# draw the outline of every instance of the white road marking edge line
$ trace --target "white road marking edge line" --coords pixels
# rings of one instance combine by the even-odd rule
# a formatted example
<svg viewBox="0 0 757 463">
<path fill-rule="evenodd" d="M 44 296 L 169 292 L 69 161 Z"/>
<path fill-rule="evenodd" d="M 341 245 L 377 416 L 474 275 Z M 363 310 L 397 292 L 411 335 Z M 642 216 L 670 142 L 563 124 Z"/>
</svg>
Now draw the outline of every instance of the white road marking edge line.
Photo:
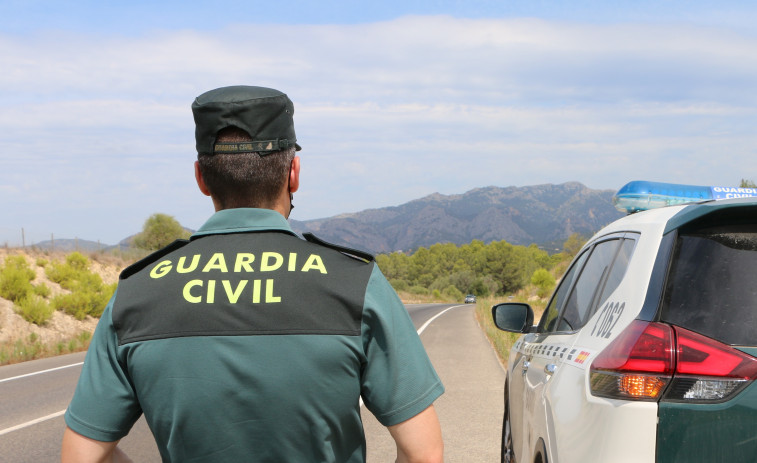
<svg viewBox="0 0 757 463">
<path fill-rule="evenodd" d="M 8 428 L 0 430 L 0 436 L 18 430 L 31 426 L 44 421 L 58 417 L 64 414 L 66 410 L 63 410 L 40 418 L 39 418 Z"/>
<path fill-rule="evenodd" d="M 63 369 L 81 365 L 83 365 L 83 362 L 80 362 L 72 364 L 49 369 L 31 373 L 3 379 L 0 379 L 0 383 L 13 380 L 45 373 Z"/>
<path fill-rule="evenodd" d="M 417 330 L 419 337 L 421 333 L 425 330 L 428 325 L 434 321 L 434 320 L 448 311 L 452 309 L 460 307 L 464 307 L 466 305 L 455 305 L 457 306 L 452 306 L 435 315 L 435 316 L 429 319 L 421 328 Z"/>
</svg>

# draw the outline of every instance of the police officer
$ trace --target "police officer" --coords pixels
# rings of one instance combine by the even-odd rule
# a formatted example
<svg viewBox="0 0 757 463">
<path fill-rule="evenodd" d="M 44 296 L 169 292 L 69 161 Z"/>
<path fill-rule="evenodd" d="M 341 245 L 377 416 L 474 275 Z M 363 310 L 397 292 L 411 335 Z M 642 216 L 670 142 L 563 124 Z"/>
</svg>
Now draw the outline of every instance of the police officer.
<svg viewBox="0 0 757 463">
<path fill-rule="evenodd" d="M 211 198 L 217 212 L 188 240 L 180 240 L 123 270 L 115 296 L 107 306 L 95 331 L 74 397 L 66 413 L 62 455 L 63 462 L 129 461 L 117 445 L 143 413 L 165 462 L 364 462 L 365 442 L 360 415 L 360 399 L 397 441 L 397 461 L 442 461 L 441 430 L 432 404 L 444 391 L 404 307 L 369 254 L 328 244 L 308 235 L 305 240 L 293 233 L 288 223 L 292 196 L 299 186 L 300 163 L 293 123 L 293 104 L 285 94 L 265 87 L 236 86 L 210 90 L 193 102 L 198 158 L 194 170 L 199 190 Z"/>
</svg>

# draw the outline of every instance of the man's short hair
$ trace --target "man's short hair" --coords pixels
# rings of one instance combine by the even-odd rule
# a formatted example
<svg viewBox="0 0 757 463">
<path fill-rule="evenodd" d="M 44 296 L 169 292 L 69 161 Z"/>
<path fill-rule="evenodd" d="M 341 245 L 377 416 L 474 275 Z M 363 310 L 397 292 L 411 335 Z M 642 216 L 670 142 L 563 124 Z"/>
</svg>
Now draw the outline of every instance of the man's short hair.
<svg viewBox="0 0 757 463">
<path fill-rule="evenodd" d="M 223 209 L 244 207 L 273 208 L 284 189 L 288 186 L 290 166 L 295 155 L 295 147 L 269 153 L 248 152 L 230 154 L 218 153 L 211 155 L 199 155 L 198 160 L 203 179 L 212 196 Z M 245 142 L 253 140 L 247 133 L 237 127 L 228 127 L 218 132 L 216 142 L 221 143 Z"/>
</svg>

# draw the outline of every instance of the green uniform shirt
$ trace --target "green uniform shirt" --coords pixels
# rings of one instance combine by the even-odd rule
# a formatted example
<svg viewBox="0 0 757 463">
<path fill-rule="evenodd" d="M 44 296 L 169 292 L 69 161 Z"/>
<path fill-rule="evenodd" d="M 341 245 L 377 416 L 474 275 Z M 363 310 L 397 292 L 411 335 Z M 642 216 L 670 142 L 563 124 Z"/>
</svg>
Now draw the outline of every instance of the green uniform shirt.
<svg viewBox="0 0 757 463">
<path fill-rule="evenodd" d="M 360 415 L 359 398 L 384 426 L 406 421 L 432 404 L 444 391 L 403 304 L 374 263 L 355 259 L 327 246 L 311 243 L 296 236 L 280 213 L 262 209 L 234 209 L 217 212 L 188 242 L 176 243 L 123 271 L 117 292 L 104 311 L 90 346 L 74 397 L 65 415 L 67 425 L 79 434 L 104 442 L 122 439 L 143 412 L 165 462 L 364 462 L 365 442 Z"/>
</svg>

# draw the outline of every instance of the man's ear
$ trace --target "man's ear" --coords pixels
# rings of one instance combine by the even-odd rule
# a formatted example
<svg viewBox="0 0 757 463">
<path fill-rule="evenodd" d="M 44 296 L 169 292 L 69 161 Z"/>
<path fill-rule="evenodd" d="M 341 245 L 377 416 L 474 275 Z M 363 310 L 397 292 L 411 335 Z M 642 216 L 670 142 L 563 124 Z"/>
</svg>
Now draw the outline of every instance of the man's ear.
<svg viewBox="0 0 757 463">
<path fill-rule="evenodd" d="M 299 157 L 295 155 L 290 166 L 289 179 L 289 192 L 292 193 L 296 192 L 299 188 L 300 161 Z"/>
<path fill-rule="evenodd" d="M 194 165 L 195 169 L 195 175 L 198 187 L 201 192 L 206 196 L 210 196 L 210 192 L 206 185 L 201 172 L 199 164 L 199 161 L 195 161 Z"/>
</svg>

